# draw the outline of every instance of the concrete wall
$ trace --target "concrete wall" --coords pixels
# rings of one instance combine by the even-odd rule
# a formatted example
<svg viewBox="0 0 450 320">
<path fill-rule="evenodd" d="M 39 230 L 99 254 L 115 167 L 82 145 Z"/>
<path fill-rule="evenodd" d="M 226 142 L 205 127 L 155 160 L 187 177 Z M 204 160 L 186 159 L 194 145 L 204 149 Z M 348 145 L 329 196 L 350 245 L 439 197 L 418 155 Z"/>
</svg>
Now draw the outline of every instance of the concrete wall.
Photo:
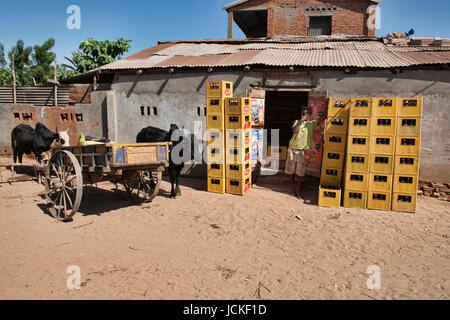
<svg viewBox="0 0 450 320">
<path fill-rule="evenodd" d="M 76 144 L 80 131 L 89 136 L 102 137 L 106 135 L 106 126 L 103 122 L 106 117 L 106 92 L 94 92 L 92 95 L 92 104 L 83 104 L 67 107 L 43 107 L 30 105 L 10 104 L 0 104 L 0 126 L 2 129 L 0 132 L 0 154 L 11 154 L 11 132 L 18 124 L 26 124 L 34 128 L 37 122 L 40 122 L 47 126 L 50 130 L 55 131 L 56 127 L 62 131 L 70 127 L 69 135 L 71 144 Z"/>
<path fill-rule="evenodd" d="M 151 125 L 167 130 L 172 122 L 194 133 L 194 122 L 199 121 L 206 127 L 204 115 L 198 116 L 196 107 L 205 108 L 205 82 L 211 80 L 224 80 L 233 81 L 235 85 L 234 96 L 244 96 L 251 86 L 269 86 L 277 85 L 296 90 L 309 90 L 307 86 L 314 85 L 316 91 L 328 91 L 329 97 L 386 96 L 410 97 L 419 96 L 424 97 L 424 109 L 423 113 L 421 179 L 427 181 L 439 181 L 450 182 L 450 146 L 449 142 L 450 112 L 449 104 L 450 98 L 450 71 L 423 70 L 419 71 L 409 71 L 396 75 L 389 71 L 362 71 L 352 75 L 339 71 L 312 71 L 310 76 L 272 78 L 262 72 L 250 72 L 246 73 L 237 71 L 207 73 L 159 74 L 146 74 L 139 76 L 121 75 L 113 84 L 107 96 L 107 107 L 108 137 L 123 142 L 134 142 L 137 134 L 142 128 Z M 158 109 L 158 115 L 147 115 L 147 107 Z M 145 107 L 145 116 L 141 115 L 141 106 Z"/>
</svg>

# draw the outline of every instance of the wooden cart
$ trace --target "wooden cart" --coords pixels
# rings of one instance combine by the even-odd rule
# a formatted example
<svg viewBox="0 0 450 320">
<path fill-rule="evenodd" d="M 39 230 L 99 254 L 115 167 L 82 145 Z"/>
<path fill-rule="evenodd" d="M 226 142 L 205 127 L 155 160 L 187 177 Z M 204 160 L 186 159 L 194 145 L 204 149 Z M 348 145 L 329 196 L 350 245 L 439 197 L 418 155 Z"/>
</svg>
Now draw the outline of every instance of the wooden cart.
<svg viewBox="0 0 450 320">
<path fill-rule="evenodd" d="M 75 146 L 52 149 L 52 155 L 46 167 L 44 176 L 45 196 L 49 206 L 49 210 L 53 217 L 62 221 L 70 221 L 80 207 L 83 191 L 83 186 L 105 181 L 109 181 L 116 184 L 122 184 L 130 196 L 134 196 L 146 202 L 152 201 L 158 194 L 164 168 L 168 166 L 169 160 L 169 143 L 142 143 L 138 144 L 107 144 L 84 146 Z"/>
</svg>

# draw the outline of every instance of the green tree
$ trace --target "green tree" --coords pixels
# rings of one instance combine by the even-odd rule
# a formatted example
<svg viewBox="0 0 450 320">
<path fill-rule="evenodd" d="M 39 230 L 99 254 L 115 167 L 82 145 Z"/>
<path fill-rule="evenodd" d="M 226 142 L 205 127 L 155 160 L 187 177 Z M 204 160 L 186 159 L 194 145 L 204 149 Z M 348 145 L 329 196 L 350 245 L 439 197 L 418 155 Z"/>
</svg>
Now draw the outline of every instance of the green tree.
<svg viewBox="0 0 450 320">
<path fill-rule="evenodd" d="M 3 44 L 0 43 L 0 86 L 11 86 L 12 84 L 12 75 L 11 71 L 7 68 L 7 62 L 5 56 L 4 48 Z"/>
<path fill-rule="evenodd" d="M 122 38 L 119 38 L 115 41 L 111 41 L 107 40 L 103 41 L 98 41 L 91 38 L 81 42 L 78 51 L 72 53 L 72 59 L 66 58 L 72 65 L 64 65 L 80 73 L 85 73 L 91 70 L 112 62 L 121 57 L 127 52 L 129 52 L 131 40 L 126 40 Z"/>
<path fill-rule="evenodd" d="M 25 47 L 23 40 L 18 40 L 15 46 L 14 45 L 8 54 L 10 61 L 12 61 L 12 55 L 14 55 L 14 62 L 16 77 L 16 82 L 18 86 L 27 86 L 32 85 L 32 80 L 29 68 L 32 63 L 30 56 L 33 50 L 31 47 Z"/>
<path fill-rule="evenodd" d="M 52 38 L 50 38 L 41 45 L 35 45 L 33 49 L 32 60 L 33 64 L 30 70 L 30 74 L 35 80 L 37 85 L 42 86 L 47 86 L 47 79 L 53 79 L 53 68 L 52 64 L 56 58 L 56 54 L 50 51 L 55 45 L 55 40 Z"/>
<path fill-rule="evenodd" d="M 1 42 L 0 44 L 0 68 L 4 69 L 5 68 L 7 63 L 5 57 L 4 46 Z"/>
</svg>

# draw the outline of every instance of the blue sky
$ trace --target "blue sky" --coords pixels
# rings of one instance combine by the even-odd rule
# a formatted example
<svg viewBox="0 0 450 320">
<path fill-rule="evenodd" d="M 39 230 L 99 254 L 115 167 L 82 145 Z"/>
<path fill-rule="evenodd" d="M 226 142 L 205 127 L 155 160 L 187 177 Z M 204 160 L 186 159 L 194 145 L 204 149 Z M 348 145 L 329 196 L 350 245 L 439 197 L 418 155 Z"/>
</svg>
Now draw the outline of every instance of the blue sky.
<svg viewBox="0 0 450 320">
<path fill-rule="evenodd" d="M 211 38 L 225 38 L 227 31 L 227 14 L 221 8 L 235 0 L 127 0 L 21 0 L 20 2 L 2 1 L 0 8 L 0 43 L 4 44 L 7 51 L 21 38 L 27 46 L 43 42 L 50 37 L 56 38 L 56 45 L 53 51 L 57 53 L 59 62 L 62 62 L 64 56 L 70 56 L 72 51 L 76 50 L 80 42 L 90 37 L 100 40 L 122 37 L 133 40 L 130 54 L 157 44 L 157 40 L 173 40 Z M 404 32 L 414 27 L 417 36 L 442 37 L 450 38 L 449 0 L 383 0 L 381 6 L 381 29 L 377 31 L 377 36 L 384 36 L 390 32 Z M 69 16 L 66 12 L 67 7 L 74 4 L 81 8 L 81 30 L 68 30 L 65 22 Z M 235 37 L 243 37 L 242 32 L 235 25 Z"/>
</svg>

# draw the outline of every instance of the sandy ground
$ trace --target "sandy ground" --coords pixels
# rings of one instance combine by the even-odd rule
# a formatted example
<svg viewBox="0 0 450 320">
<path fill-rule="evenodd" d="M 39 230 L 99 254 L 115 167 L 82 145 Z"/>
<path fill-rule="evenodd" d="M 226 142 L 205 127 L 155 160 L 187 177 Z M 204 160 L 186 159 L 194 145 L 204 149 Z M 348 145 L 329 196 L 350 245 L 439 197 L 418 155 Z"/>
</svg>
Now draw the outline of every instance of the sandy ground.
<svg viewBox="0 0 450 320">
<path fill-rule="evenodd" d="M 45 202 L 40 195 L 44 188 L 34 182 L 0 184 L 0 299 L 418 299 L 450 299 L 450 203 L 430 198 L 419 198 L 417 214 L 316 207 L 315 186 L 310 183 L 306 198 L 312 201 L 301 202 L 288 194 L 289 186 L 258 185 L 245 197 L 211 194 L 204 191 L 204 181 L 183 178 L 182 197 L 176 200 L 168 199 L 169 184 L 164 182 L 159 196 L 150 204 L 136 205 L 123 191 L 114 191 L 114 184 L 100 184 L 101 190 L 86 186 L 82 207 L 71 223 L 57 222 L 46 213 Z M 365 284 L 369 276 L 366 271 L 371 264 L 381 268 L 381 290 L 369 290 Z M 66 283 L 68 277 L 67 268 L 72 265 L 80 266 L 81 273 L 81 290 L 68 290 Z"/>
</svg>

